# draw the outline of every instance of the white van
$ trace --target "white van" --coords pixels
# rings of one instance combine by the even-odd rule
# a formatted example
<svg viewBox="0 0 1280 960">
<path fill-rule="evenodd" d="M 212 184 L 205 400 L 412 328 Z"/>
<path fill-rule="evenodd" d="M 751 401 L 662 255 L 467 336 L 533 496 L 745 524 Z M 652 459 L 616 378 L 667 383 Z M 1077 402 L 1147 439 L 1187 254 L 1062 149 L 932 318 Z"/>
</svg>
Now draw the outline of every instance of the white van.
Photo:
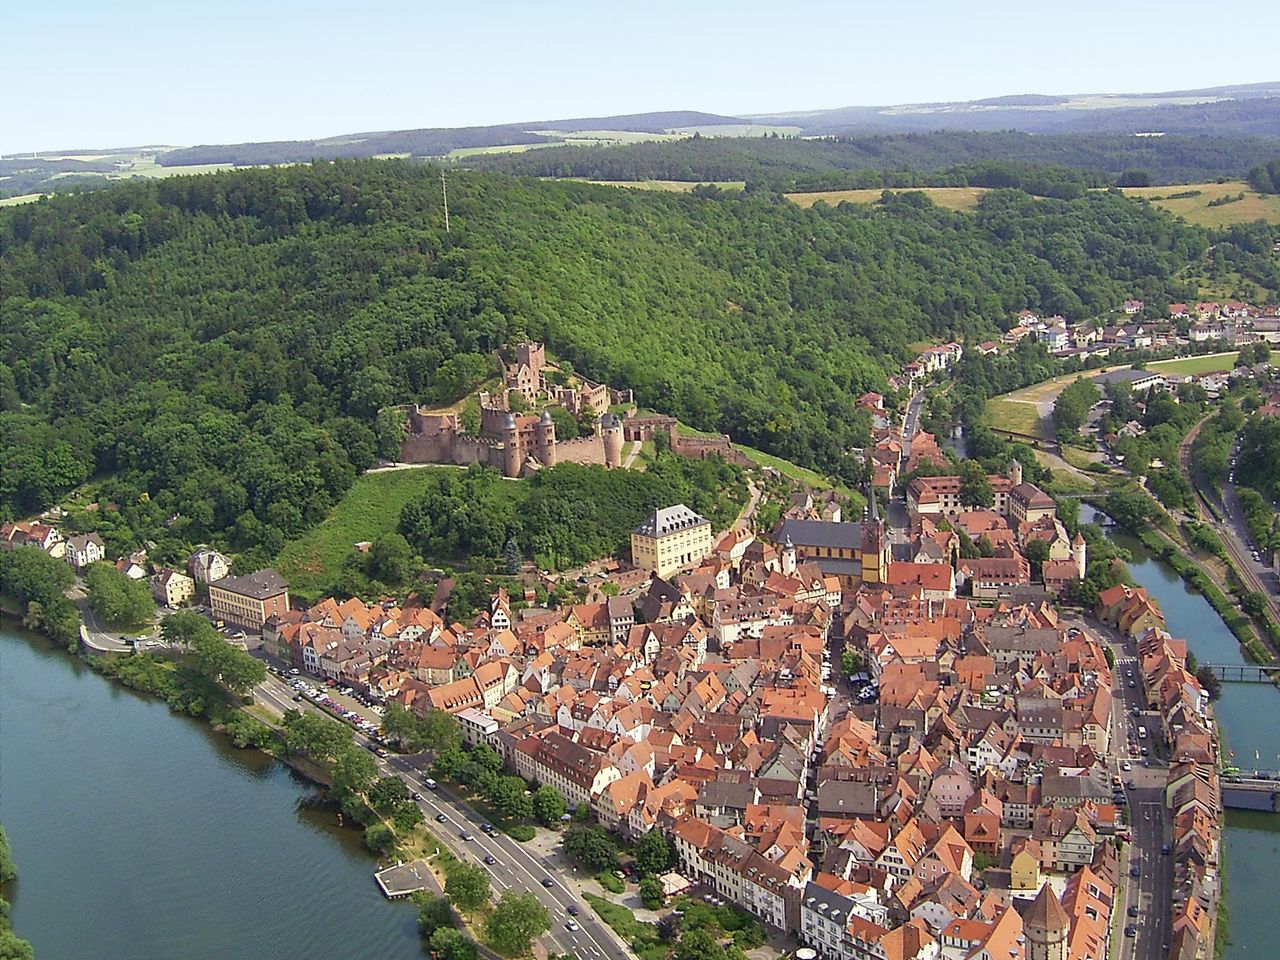
<svg viewBox="0 0 1280 960">
<path fill-rule="evenodd" d="M 437 790 L 438 786 L 437 782 L 431 778 L 426 778 L 423 782 L 426 787 L 431 790 Z"/>
</svg>

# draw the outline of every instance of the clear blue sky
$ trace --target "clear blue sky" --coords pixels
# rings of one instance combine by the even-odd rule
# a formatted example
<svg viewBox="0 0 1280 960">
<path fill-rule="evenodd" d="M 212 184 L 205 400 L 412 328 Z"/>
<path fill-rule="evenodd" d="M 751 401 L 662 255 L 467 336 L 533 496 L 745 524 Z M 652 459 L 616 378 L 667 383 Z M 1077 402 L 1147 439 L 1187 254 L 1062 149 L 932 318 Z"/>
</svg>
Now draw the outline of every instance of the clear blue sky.
<svg viewBox="0 0 1280 960">
<path fill-rule="evenodd" d="M 465 0 L 452 2 L 184 0 L 58 0 L 51 4 L 10 2 L 2 14 L 5 93 L 0 100 L 0 151 L 310 138 L 357 131 L 467 125 L 689 108 L 727 114 L 986 97 L 1014 93 L 1154 91 L 1280 79 L 1264 48 L 1280 36 L 1280 3 L 1230 0 L 1210 4 L 1180 0 L 1075 0 L 1067 4 L 920 0 L 823 2 L 808 0 L 611 3 L 607 0 Z"/>
</svg>

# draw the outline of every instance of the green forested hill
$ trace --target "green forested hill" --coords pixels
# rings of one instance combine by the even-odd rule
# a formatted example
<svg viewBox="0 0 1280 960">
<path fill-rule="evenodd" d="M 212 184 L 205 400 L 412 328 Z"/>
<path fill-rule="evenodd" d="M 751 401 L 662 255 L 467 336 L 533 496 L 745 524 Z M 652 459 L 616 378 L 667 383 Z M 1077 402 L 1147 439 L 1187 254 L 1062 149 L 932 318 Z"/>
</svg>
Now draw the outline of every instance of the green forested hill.
<svg viewBox="0 0 1280 960">
<path fill-rule="evenodd" d="M 121 510 L 96 522 L 179 544 L 212 538 L 264 557 L 319 518 L 395 434 L 377 415 L 388 404 L 464 391 L 487 353 L 520 335 L 539 337 L 584 373 L 635 389 L 639 402 L 793 460 L 834 470 L 848 468 L 847 449 L 864 439 L 850 402 L 910 357 L 909 343 L 930 337 L 986 336 L 1021 306 L 1084 316 L 1135 294 L 1153 304 L 1189 295 L 1170 278 L 1205 249 L 1204 234 L 1116 194 L 1096 193 L 1071 201 L 1035 200 L 1018 191 L 995 191 L 974 215 L 944 212 L 912 193 L 873 208 L 801 209 L 772 195 L 701 197 L 653 194 L 474 173 L 449 176 L 451 233 L 444 233 L 438 169 L 396 161 L 359 161 L 171 179 L 52 199 L 0 212 L 0 431 L 0 512 L 31 512 L 92 474 L 110 477 L 101 493 Z"/>
</svg>

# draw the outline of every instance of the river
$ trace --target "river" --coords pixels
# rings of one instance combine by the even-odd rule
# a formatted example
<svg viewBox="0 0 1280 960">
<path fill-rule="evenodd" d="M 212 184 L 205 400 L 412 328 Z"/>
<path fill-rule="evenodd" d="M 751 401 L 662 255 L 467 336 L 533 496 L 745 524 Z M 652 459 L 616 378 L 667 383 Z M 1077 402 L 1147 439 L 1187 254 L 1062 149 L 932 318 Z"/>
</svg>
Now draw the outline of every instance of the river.
<svg viewBox="0 0 1280 960">
<path fill-rule="evenodd" d="M 1280 815 L 1228 811 L 1225 837 L 1229 942 L 1224 957 L 1228 960 L 1277 957 L 1275 906 L 1271 899 L 1280 883 Z M 1248 662 L 1233 635 L 1202 596 L 1188 589 L 1174 570 L 1155 558 L 1138 540 L 1118 531 L 1109 531 L 1110 538 L 1133 555 L 1128 567 L 1135 582 L 1144 587 L 1160 602 L 1170 633 L 1186 639 L 1199 661 L 1231 664 Z M 1223 683 L 1223 695 L 1214 708 L 1225 741 L 1241 766 L 1280 769 L 1280 690 L 1271 684 Z M 1095 516 L 1092 508 L 1082 504 L 1081 520 Z"/>
<path fill-rule="evenodd" d="M 334 813 L 317 805 L 312 787 L 288 768 L 254 751 L 238 751 L 203 723 L 172 714 L 163 703 L 124 690 L 10 621 L 0 621 L 0 820 L 8 834 L 20 877 L 8 891 L 16 933 L 32 942 L 38 960 L 263 960 L 330 957 L 352 960 L 422 960 L 413 908 L 384 900 L 371 877 L 376 863 L 362 850 L 360 833 L 336 826 Z"/>
</svg>

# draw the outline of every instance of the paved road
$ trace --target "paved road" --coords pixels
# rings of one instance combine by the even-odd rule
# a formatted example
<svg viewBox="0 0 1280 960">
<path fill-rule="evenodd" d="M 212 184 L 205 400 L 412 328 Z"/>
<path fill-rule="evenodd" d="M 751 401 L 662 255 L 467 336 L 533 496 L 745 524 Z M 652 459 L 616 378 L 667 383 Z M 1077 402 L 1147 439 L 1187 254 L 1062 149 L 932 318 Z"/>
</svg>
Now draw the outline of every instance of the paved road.
<svg viewBox="0 0 1280 960">
<path fill-rule="evenodd" d="M 910 456 L 910 444 L 916 433 L 918 428 L 919 415 L 925 398 L 925 392 L 922 388 L 914 394 L 910 399 L 904 419 L 901 434 L 903 449 L 903 462 Z"/>
<path fill-rule="evenodd" d="M 1217 520 L 1208 508 L 1208 502 L 1193 472 L 1190 456 L 1192 445 L 1201 428 L 1208 418 L 1207 416 L 1194 426 L 1180 445 L 1179 458 L 1183 474 L 1191 483 L 1196 495 L 1196 508 L 1199 519 L 1207 523 L 1215 530 L 1248 588 L 1263 595 L 1273 616 L 1280 619 L 1280 597 L 1274 575 L 1266 565 L 1253 559 L 1249 544 L 1251 536 L 1238 500 L 1235 485 L 1225 478 L 1222 482 L 1222 505 L 1225 516 L 1223 521 Z"/>
<path fill-rule="evenodd" d="M 1168 940 L 1173 880 L 1173 858 L 1162 854 L 1162 845 L 1171 840 L 1171 824 L 1163 802 L 1163 789 L 1167 774 L 1166 762 L 1140 756 L 1143 745 L 1150 749 L 1153 740 L 1137 738 L 1136 731 L 1140 723 L 1153 730 L 1155 717 L 1132 717 L 1132 708 L 1144 708 L 1134 643 L 1094 623 L 1087 623 L 1086 628 L 1110 647 L 1116 658 L 1113 689 L 1112 738 L 1108 766 L 1112 774 L 1123 779 L 1129 813 L 1132 842 L 1124 846 L 1120 862 L 1123 888 L 1113 923 L 1121 930 L 1117 960 L 1162 960 Z M 1124 927 L 1135 926 L 1135 938 L 1123 936 Z M 1136 908 L 1137 917 L 1129 916 L 1131 908 Z M 1140 876 L 1130 875 L 1135 866 Z M 1135 686 L 1130 688 L 1131 673 Z"/>
<path fill-rule="evenodd" d="M 118 639 L 121 635 L 118 630 L 113 634 L 98 620 L 89 603 L 83 588 L 78 583 L 68 593 L 79 609 L 84 628 L 82 636 L 90 647 L 101 652 L 127 652 L 134 648 Z"/>
<path fill-rule="evenodd" d="M 486 835 L 478 829 L 485 819 L 444 788 L 432 791 L 426 787 L 425 757 L 391 755 L 377 759 L 381 775 L 400 775 L 412 789 L 423 795 L 420 804 L 433 835 L 459 859 L 475 863 L 489 872 L 497 897 L 508 889 L 533 892 L 549 911 L 553 928 L 542 938 L 550 952 L 575 955 L 581 960 L 599 960 L 629 953 L 624 943 L 603 923 L 582 897 L 583 884 L 562 866 L 543 858 L 503 833 Z M 280 714 L 289 709 L 322 711 L 308 700 L 294 701 L 295 691 L 279 678 L 271 675 L 253 691 L 257 700 Z M 575 903 L 580 909 L 577 931 L 566 930 L 565 925 L 570 918 L 565 907 Z M 367 748 L 372 742 L 358 731 L 353 731 L 357 743 Z M 483 863 L 484 854 L 491 854 L 497 862 L 491 866 Z M 466 842 L 460 835 L 465 828 L 475 839 Z M 434 819 L 440 814 L 447 816 L 447 823 L 441 824 Z M 550 879 L 552 887 L 543 886 L 543 878 Z"/>
<path fill-rule="evenodd" d="M 384 762 L 387 769 L 398 774 L 423 797 L 420 803 L 433 834 L 460 859 L 478 864 L 489 872 L 497 897 L 510 888 L 520 892 L 533 892 L 548 910 L 553 927 L 543 938 L 549 951 L 576 955 L 581 960 L 599 960 L 627 952 L 625 947 L 599 918 L 582 897 L 582 884 L 572 876 L 501 832 L 487 835 L 478 830 L 484 819 L 455 796 L 442 787 L 434 791 L 428 790 L 421 767 L 425 758 L 390 756 Z M 580 908 L 577 931 L 566 930 L 565 924 L 570 918 L 566 909 L 572 903 Z M 487 853 L 498 861 L 492 865 L 484 865 L 483 858 Z M 465 829 L 475 838 L 470 841 L 462 840 L 460 834 Z M 438 823 L 435 818 L 442 813 L 448 818 L 448 823 Z M 553 884 L 548 888 L 542 884 L 547 877 Z"/>
<path fill-rule="evenodd" d="M 761 490 L 748 478 L 749 501 L 743 507 L 733 525 L 734 530 L 749 529 L 754 518 L 761 495 Z"/>
</svg>

